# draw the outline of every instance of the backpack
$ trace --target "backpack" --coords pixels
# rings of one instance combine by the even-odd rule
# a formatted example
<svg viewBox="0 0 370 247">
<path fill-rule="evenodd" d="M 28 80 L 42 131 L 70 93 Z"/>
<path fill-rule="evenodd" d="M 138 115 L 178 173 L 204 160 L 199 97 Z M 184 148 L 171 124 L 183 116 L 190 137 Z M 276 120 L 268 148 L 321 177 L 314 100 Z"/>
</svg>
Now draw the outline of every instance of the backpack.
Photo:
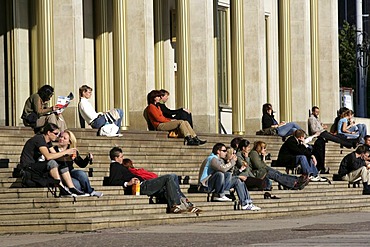
<svg viewBox="0 0 370 247">
<path fill-rule="evenodd" d="M 34 169 L 30 166 L 26 166 L 26 167 L 22 169 L 21 173 L 22 177 L 22 186 L 25 187 L 55 187 L 55 185 L 58 185 L 60 181 L 53 178 L 49 176 L 48 172 L 44 173 L 41 172 Z"/>
</svg>

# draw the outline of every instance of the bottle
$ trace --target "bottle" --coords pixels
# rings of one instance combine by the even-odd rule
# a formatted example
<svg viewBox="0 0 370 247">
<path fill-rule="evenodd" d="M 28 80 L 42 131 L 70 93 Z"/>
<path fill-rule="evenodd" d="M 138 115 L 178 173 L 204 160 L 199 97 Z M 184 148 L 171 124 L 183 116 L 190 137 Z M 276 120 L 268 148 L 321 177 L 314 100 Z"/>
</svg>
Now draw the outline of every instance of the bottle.
<svg viewBox="0 0 370 247">
<path fill-rule="evenodd" d="M 140 195 L 140 183 L 136 183 L 138 184 L 133 184 L 132 187 L 132 194 L 135 195 Z"/>
</svg>

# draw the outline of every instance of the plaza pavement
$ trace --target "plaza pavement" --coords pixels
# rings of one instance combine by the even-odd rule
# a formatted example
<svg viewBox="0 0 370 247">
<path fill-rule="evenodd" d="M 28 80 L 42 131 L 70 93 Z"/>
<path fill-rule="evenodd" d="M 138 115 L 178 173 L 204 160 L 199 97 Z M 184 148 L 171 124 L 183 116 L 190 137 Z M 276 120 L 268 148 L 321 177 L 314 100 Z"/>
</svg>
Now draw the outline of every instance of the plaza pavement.
<svg viewBox="0 0 370 247">
<path fill-rule="evenodd" d="M 192 224 L 160 225 L 143 227 L 106 229 L 94 232 L 80 233 L 40 234 L 22 234 L 0 235 L 0 246 L 40 246 L 44 247 L 83 246 L 128 246 L 132 247 L 139 246 L 260 246 L 347 246 L 355 247 L 360 246 L 370 246 L 370 212 L 348 212 L 350 213 L 331 214 L 297 217 L 286 217 L 270 219 L 252 220 L 242 220 L 196 223 Z"/>
</svg>

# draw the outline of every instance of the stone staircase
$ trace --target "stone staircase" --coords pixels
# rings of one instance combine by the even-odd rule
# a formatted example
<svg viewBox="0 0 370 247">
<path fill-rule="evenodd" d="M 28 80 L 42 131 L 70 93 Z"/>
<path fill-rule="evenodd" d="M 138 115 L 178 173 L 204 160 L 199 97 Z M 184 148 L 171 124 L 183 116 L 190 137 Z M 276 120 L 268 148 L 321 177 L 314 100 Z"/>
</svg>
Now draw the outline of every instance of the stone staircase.
<svg viewBox="0 0 370 247">
<path fill-rule="evenodd" d="M 78 148 L 81 154 L 92 152 L 94 156 L 94 163 L 84 169 L 87 173 L 92 167 L 91 185 L 98 191 L 102 191 L 105 195 L 101 198 L 91 197 L 77 198 L 75 202 L 72 198 L 54 198 L 46 188 L 22 188 L 19 179 L 12 178 L 12 170 L 18 163 L 20 154 L 24 144 L 34 133 L 29 129 L 20 127 L 0 127 L 0 158 L 6 158 L 10 159 L 9 168 L 0 168 L 0 234 L 11 233 L 82 231 L 92 231 L 105 228 L 154 224 L 164 224 L 188 222 L 199 222 L 230 219 L 251 219 L 289 215 L 296 215 L 315 214 L 327 212 L 341 212 L 367 210 L 370 198 L 361 194 L 362 188 L 349 188 L 346 182 L 333 181 L 331 185 L 327 183 L 311 183 L 302 191 L 277 190 L 277 184 L 273 183 L 274 193 L 282 199 L 276 200 L 263 200 L 263 191 L 254 191 L 250 192 L 255 204 L 261 207 L 261 211 L 256 212 L 233 210 L 234 204 L 229 202 L 217 203 L 206 201 L 206 194 L 198 193 L 186 193 L 191 183 L 196 185 L 200 163 L 210 154 L 213 145 L 218 142 L 229 143 L 234 135 L 200 134 L 201 138 L 208 139 L 208 144 L 198 147 L 184 146 L 181 139 L 168 139 L 166 132 L 124 131 L 122 137 L 97 137 L 94 130 L 88 129 L 72 129 L 78 140 Z M 165 213 L 166 204 L 150 204 L 147 195 L 135 196 L 125 195 L 122 187 L 108 186 L 103 186 L 104 176 L 108 176 L 109 170 L 109 162 L 108 151 L 115 145 L 122 147 L 125 157 L 132 159 L 137 167 L 142 167 L 161 175 L 171 173 L 179 175 L 186 184 L 181 184 L 181 188 L 187 195 L 191 201 L 205 211 L 198 216 L 191 214 L 183 214 L 177 215 Z M 340 149 L 338 144 L 329 143 L 327 146 L 326 161 L 332 172 L 336 172 L 341 158 L 352 150 L 346 149 Z M 268 144 L 267 149 L 275 160 L 282 142 L 280 138 L 267 136 L 246 136 L 251 142 L 262 139 Z M 283 172 L 285 168 L 277 168 Z"/>
</svg>

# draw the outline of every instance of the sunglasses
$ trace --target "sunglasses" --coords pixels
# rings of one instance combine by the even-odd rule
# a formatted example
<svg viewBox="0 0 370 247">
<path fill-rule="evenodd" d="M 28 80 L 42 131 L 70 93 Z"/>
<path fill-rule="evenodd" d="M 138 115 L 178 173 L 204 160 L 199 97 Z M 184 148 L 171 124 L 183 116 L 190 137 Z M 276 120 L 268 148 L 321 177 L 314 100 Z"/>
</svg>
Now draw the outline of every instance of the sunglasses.
<svg viewBox="0 0 370 247">
<path fill-rule="evenodd" d="M 60 132 L 51 132 L 58 137 L 60 134 Z"/>
<path fill-rule="evenodd" d="M 219 151 L 226 152 L 228 151 L 226 149 L 222 149 Z"/>
</svg>

